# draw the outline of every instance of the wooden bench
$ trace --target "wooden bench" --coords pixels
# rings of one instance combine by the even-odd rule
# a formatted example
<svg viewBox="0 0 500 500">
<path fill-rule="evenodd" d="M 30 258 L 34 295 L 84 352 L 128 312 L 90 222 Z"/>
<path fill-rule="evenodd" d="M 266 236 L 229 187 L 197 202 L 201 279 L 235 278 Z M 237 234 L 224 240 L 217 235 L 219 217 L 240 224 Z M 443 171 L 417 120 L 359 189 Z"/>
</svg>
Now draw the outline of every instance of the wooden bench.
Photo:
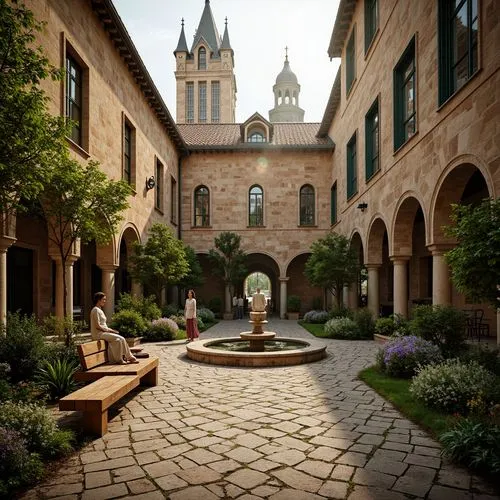
<svg viewBox="0 0 500 500">
<path fill-rule="evenodd" d="M 75 380 L 91 383 L 59 400 L 59 410 L 82 411 L 84 415 L 84 427 L 87 432 L 101 436 L 107 432 L 108 416 L 108 408 L 140 384 L 153 386 L 158 384 L 158 357 L 152 357 L 139 360 L 139 363 L 118 365 L 114 364 L 108 364 L 107 351 L 106 341 L 93 341 L 77 346 L 82 370 L 75 373 Z"/>
</svg>

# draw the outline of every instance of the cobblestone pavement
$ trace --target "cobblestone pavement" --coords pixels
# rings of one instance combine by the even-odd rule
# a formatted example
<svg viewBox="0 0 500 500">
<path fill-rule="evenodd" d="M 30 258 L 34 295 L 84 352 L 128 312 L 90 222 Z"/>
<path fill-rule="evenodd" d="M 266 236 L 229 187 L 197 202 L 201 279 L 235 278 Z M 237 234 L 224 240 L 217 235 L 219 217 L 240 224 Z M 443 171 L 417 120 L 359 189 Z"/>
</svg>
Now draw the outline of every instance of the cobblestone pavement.
<svg viewBox="0 0 500 500">
<path fill-rule="evenodd" d="M 499 498 L 488 485 L 468 472 L 448 464 L 441 459 L 439 445 L 397 412 L 394 408 L 356 378 L 359 370 L 373 363 L 377 347 L 374 343 L 326 340 L 328 357 L 316 363 L 291 367 L 267 368 L 238 368 L 204 365 L 190 361 L 185 355 L 185 343 L 160 343 L 146 346 L 147 351 L 160 356 L 160 385 L 138 390 L 110 412 L 109 432 L 101 439 L 95 440 L 63 463 L 55 475 L 45 483 L 25 494 L 24 499 L 45 498 L 94 500 L 121 497 L 149 500 L 215 500 L 221 498 L 288 500 L 337 499 L 393 500 L 406 498 L 490 500 Z M 225 321 L 202 334 L 202 338 L 232 336 L 249 329 L 244 321 Z M 271 319 L 267 328 L 282 336 L 306 338 L 310 335 L 295 322 Z"/>
</svg>

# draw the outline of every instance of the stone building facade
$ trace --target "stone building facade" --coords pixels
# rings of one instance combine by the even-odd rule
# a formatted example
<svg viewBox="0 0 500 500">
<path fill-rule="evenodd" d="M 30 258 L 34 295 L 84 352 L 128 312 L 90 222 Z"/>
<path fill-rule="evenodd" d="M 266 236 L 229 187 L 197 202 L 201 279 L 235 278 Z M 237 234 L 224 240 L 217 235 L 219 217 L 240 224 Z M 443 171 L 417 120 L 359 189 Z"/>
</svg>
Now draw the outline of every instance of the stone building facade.
<svg viewBox="0 0 500 500">
<path fill-rule="evenodd" d="M 336 145 L 332 160 L 330 186 L 336 193 L 336 219 L 332 229 L 348 235 L 359 249 L 364 264 L 368 270 L 368 305 L 375 312 L 384 309 L 406 315 L 414 303 L 452 304 L 460 308 L 472 307 L 452 286 L 444 255 L 455 244 L 442 230 L 450 221 L 450 204 L 476 202 L 487 197 L 498 198 L 500 191 L 500 29 L 497 3 L 493 0 L 466 0 L 459 2 L 425 0 L 418 2 L 364 0 L 343 0 L 340 4 L 329 47 L 329 56 L 341 58 L 341 69 L 333 86 L 320 131 L 334 139 Z M 489 318 L 491 330 L 495 330 L 494 311 L 482 304 Z"/>
</svg>

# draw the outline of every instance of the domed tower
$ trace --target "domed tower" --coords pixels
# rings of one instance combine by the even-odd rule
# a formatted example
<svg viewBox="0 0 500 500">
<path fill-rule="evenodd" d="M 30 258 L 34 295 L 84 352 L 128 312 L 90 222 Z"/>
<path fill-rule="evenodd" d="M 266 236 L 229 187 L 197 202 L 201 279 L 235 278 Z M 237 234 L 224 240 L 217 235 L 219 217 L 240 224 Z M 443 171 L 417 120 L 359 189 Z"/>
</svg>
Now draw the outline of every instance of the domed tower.
<svg viewBox="0 0 500 500">
<path fill-rule="evenodd" d="M 299 107 L 299 99 L 300 87 L 296 76 L 291 69 L 288 59 L 288 48 L 286 48 L 286 55 L 283 69 L 278 75 L 273 89 L 275 100 L 275 105 L 273 109 L 269 111 L 269 119 L 271 123 L 284 122 L 304 122 L 304 110 Z"/>
<path fill-rule="evenodd" d="M 176 101 L 176 121 L 181 124 L 190 123 L 235 123 L 236 93 L 236 81 L 234 71 L 234 53 L 230 43 L 226 17 L 224 34 L 221 39 L 216 26 L 210 5 L 210 0 L 205 0 L 205 5 L 190 51 L 187 46 L 183 19 L 178 45 L 174 52 L 176 59 L 176 68 L 175 75 L 177 84 Z"/>
</svg>

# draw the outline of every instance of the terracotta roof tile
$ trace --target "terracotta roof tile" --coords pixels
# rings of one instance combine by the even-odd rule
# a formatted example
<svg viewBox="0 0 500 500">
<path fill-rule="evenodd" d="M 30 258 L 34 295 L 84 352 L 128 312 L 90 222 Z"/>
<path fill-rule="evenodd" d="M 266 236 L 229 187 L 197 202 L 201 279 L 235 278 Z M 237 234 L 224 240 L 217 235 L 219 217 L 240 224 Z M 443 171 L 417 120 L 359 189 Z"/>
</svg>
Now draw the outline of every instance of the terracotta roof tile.
<svg viewBox="0 0 500 500">
<path fill-rule="evenodd" d="M 177 124 L 178 128 L 188 147 L 199 148 L 205 146 L 208 148 L 213 147 L 217 148 L 228 147 L 262 146 L 262 143 L 243 143 L 241 139 L 240 124 Z M 329 137 L 316 137 L 320 127 L 320 123 L 273 123 L 274 133 L 270 145 L 275 146 L 288 146 L 292 147 L 303 146 L 314 146 L 333 147 L 334 145 Z"/>
</svg>

